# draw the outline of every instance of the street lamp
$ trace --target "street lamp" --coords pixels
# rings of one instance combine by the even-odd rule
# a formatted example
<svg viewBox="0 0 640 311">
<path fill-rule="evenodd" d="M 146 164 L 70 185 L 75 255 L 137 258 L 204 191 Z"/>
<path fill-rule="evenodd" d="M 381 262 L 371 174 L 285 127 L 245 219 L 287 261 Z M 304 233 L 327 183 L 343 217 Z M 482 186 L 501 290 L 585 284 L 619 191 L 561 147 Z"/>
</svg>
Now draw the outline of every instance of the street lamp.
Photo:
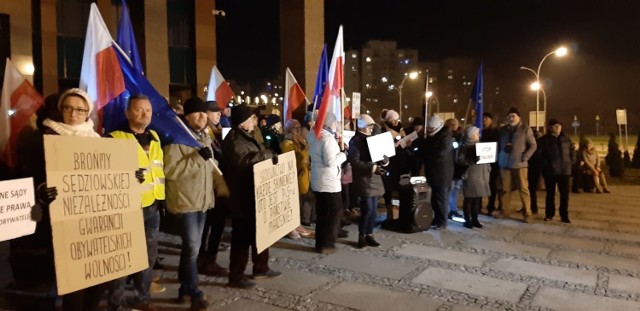
<svg viewBox="0 0 640 311">
<path fill-rule="evenodd" d="M 532 69 L 524 67 L 520 67 L 521 69 L 528 70 L 532 71 L 535 74 L 538 85 L 540 84 L 540 72 L 542 65 L 546 59 L 550 56 L 555 54 L 556 56 L 561 57 L 567 55 L 568 51 L 567 48 L 563 47 L 559 47 L 559 48 L 545 55 L 540 62 L 538 66 L 537 71 L 534 72 Z M 536 129 L 538 129 L 538 123 L 539 103 L 539 95 L 540 91 L 538 91 L 542 88 L 539 88 L 536 92 Z M 546 114 L 546 110 L 545 108 L 545 112 Z"/>
<path fill-rule="evenodd" d="M 418 75 L 418 72 L 414 71 L 409 73 L 405 73 L 405 76 L 401 82 L 397 90 L 398 90 L 399 96 L 399 109 L 398 113 L 399 113 L 400 120 L 402 120 L 402 93 L 403 85 L 407 78 L 408 78 L 412 80 L 416 79 Z"/>
</svg>

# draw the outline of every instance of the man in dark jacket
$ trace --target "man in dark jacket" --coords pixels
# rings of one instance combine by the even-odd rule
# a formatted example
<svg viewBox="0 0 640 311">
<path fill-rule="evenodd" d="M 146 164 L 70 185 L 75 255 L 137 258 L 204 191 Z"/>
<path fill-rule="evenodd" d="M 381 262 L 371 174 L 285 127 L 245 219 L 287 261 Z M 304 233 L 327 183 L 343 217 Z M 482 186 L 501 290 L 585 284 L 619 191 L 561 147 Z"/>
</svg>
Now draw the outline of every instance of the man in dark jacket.
<svg viewBox="0 0 640 311">
<path fill-rule="evenodd" d="M 272 159 L 277 164 L 277 154 L 257 142 L 251 133 L 257 125 L 257 119 L 251 108 L 243 104 L 234 107 L 231 115 L 233 127 L 224 139 L 222 146 L 224 156 L 223 160 L 224 174 L 231 194 L 228 214 L 232 221 L 232 232 L 230 256 L 230 267 L 228 285 L 237 288 L 250 288 L 256 285 L 245 276 L 244 272 L 248 262 L 249 252 L 251 248 L 253 265 L 253 279 L 278 277 L 281 273 L 270 269 L 268 264 L 269 252 L 268 248 L 257 254 L 256 241 L 256 231 L 254 181 L 253 165 L 267 159 Z"/>
<path fill-rule="evenodd" d="M 528 161 L 536 150 L 536 142 L 532 131 L 521 119 L 519 111 L 513 106 L 508 113 L 509 123 L 500 129 L 500 133 L 498 145 L 498 160 L 501 170 L 501 174 L 503 186 L 502 194 L 503 212 L 502 216 L 507 217 L 512 213 L 511 203 L 511 188 L 512 182 L 514 180 L 520 193 L 520 197 L 522 204 L 523 221 L 528 223 L 528 217 L 532 214 L 530 206 L 530 193 L 528 187 L 528 180 L 527 173 Z"/>
<path fill-rule="evenodd" d="M 498 209 L 502 210 L 502 204 L 501 197 L 497 195 L 499 189 L 501 189 L 501 185 L 499 185 L 499 178 L 500 170 L 497 161 L 490 164 L 491 166 L 490 178 L 489 182 L 491 193 L 488 199 L 487 211 L 487 215 L 491 215 L 496 208 L 495 203 L 497 197 L 498 200 Z M 483 127 L 480 142 L 498 142 L 499 138 L 499 131 L 497 127 L 494 123 L 494 116 L 489 112 L 483 112 Z"/>
<path fill-rule="evenodd" d="M 433 222 L 434 228 L 438 230 L 445 229 L 447 225 L 447 208 L 446 201 L 448 198 L 448 189 L 451 184 L 453 177 L 454 164 L 453 147 L 453 138 L 451 132 L 445 129 L 443 121 L 437 115 L 428 119 L 427 134 L 421 153 L 424 157 L 425 167 L 425 173 L 428 183 L 432 189 L 431 204 L 434 211 L 434 218 Z"/>
<path fill-rule="evenodd" d="M 359 237 L 357 247 L 362 248 L 366 246 L 378 247 L 380 245 L 373 237 L 372 233 L 376 217 L 376 213 L 379 197 L 385 193 L 384 185 L 381 176 L 386 173 L 385 169 L 380 165 L 372 162 L 370 152 L 366 140 L 371 134 L 375 125 L 375 121 L 367 114 L 361 114 L 357 122 L 357 131 L 354 137 L 350 141 L 349 145 L 348 160 L 351 164 L 353 173 L 353 182 L 351 186 L 354 195 L 359 197 L 359 205 L 361 212 L 361 216 L 359 222 Z"/>
<path fill-rule="evenodd" d="M 556 184 L 560 193 L 560 202 L 559 211 L 562 222 L 570 223 L 568 212 L 569 188 L 569 181 L 571 174 L 571 168 L 574 157 L 574 150 L 571 139 L 562 131 L 562 124 L 556 119 L 551 119 L 548 124 L 549 129 L 546 135 L 542 136 L 539 141 L 539 145 L 542 167 L 542 173 L 544 177 L 546 190 L 545 221 L 551 221 L 555 214 L 555 200 Z"/>
</svg>

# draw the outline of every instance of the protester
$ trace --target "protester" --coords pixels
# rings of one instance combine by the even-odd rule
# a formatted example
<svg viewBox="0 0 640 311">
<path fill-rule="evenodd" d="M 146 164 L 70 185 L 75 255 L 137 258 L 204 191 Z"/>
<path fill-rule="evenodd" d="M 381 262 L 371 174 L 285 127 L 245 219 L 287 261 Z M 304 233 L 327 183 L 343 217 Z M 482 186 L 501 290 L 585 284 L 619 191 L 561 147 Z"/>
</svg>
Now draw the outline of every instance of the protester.
<svg viewBox="0 0 640 311">
<path fill-rule="evenodd" d="M 179 116 L 183 116 L 184 114 L 184 108 L 183 104 L 179 101 L 176 101 L 171 104 L 171 106 L 172 110 Z"/>
<path fill-rule="evenodd" d="M 225 107 L 222 111 L 221 120 L 220 118 L 220 123 L 222 127 L 232 127 L 232 121 L 231 119 L 232 111 L 231 107 Z"/>
<path fill-rule="evenodd" d="M 608 189 L 606 180 L 605 175 L 601 168 L 601 161 L 593 144 L 591 140 L 587 139 L 586 143 L 586 147 L 582 154 L 582 158 L 584 162 L 584 174 L 588 176 L 593 178 L 594 184 L 594 189 L 585 189 L 585 192 L 610 193 Z"/>
<path fill-rule="evenodd" d="M 406 148 L 405 149 L 407 156 L 407 161 L 411 176 L 419 176 L 422 172 L 422 168 L 424 164 L 421 158 L 417 154 L 417 148 L 412 146 L 416 146 L 420 144 L 412 144 L 413 145 Z M 411 127 L 405 128 L 405 133 L 411 134 L 415 132 L 418 136 L 415 143 L 419 143 L 420 139 L 422 139 L 424 135 L 424 119 L 421 117 L 415 117 L 412 122 Z"/>
<path fill-rule="evenodd" d="M 389 165 L 385 168 L 388 173 L 382 176 L 385 189 L 384 199 L 387 210 L 387 219 L 393 219 L 393 208 L 392 193 L 399 190 L 399 181 L 401 175 L 410 173 L 410 169 L 405 150 L 396 143 L 401 139 L 405 137 L 405 133 L 401 123 L 399 114 L 393 110 L 387 110 L 384 114 L 384 121 L 382 124 L 382 132 L 389 132 L 396 144 L 395 151 L 395 156 L 391 157 Z"/>
<path fill-rule="evenodd" d="M 460 148 L 459 156 L 457 160 L 462 166 L 467 168 L 461 173 L 463 197 L 464 195 L 463 208 L 465 222 L 463 227 L 468 228 L 484 228 L 478 219 L 479 212 L 482 206 L 482 198 L 490 195 L 490 189 L 489 182 L 491 169 L 489 164 L 477 164 L 478 160 L 475 144 L 479 142 L 480 134 L 479 128 L 472 126 L 465 131 L 463 144 Z"/>
<path fill-rule="evenodd" d="M 265 117 L 264 120 L 265 121 L 264 126 L 259 126 L 261 133 L 262 133 L 265 147 L 272 150 L 277 154 L 281 154 L 280 145 L 281 140 L 282 142 L 282 123 L 279 115 L 272 114 Z"/>
<path fill-rule="evenodd" d="M 541 181 L 542 171 L 542 160 L 539 148 L 537 148 L 527 162 L 528 166 L 527 171 L 528 186 L 530 194 L 530 207 L 532 214 L 538 214 L 538 210 L 537 197 L 538 186 Z M 538 141 L 542 135 L 536 128 L 532 128 L 533 134 L 537 145 Z"/>
<path fill-rule="evenodd" d="M 559 213 L 563 223 L 571 223 L 568 213 L 569 193 L 569 181 L 571 174 L 571 168 L 575 155 L 572 141 L 562 130 L 562 124 L 556 119 L 551 119 L 548 123 L 548 128 L 547 133 L 539 139 L 538 149 L 540 150 L 540 157 L 542 174 L 544 178 L 546 191 L 545 210 L 545 221 L 551 221 L 555 215 L 555 201 L 556 185 L 560 195 Z"/>
<path fill-rule="evenodd" d="M 316 241 L 315 248 L 317 252 L 327 254 L 336 252 L 335 243 L 340 225 L 343 207 L 342 207 L 340 166 L 346 161 L 346 154 L 340 151 L 340 147 L 335 137 L 335 131 L 337 127 L 337 121 L 334 113 L 328 112 L 325 118 L 321 132 L 320 137 L 316 138 L 313 131 L 308 135 L 310 146 L 311 174 L 310 186 L 316 197 L 316 208 L 317 212 L 316 227 Z"/>
<path fill-rule="evenodd" d="M 458 193 L 462 186 L 462 174 L 465 168 L 465 167 L 455 161 L 459 151 L 459 147 L 462 143 L 462 138 L 463 134 L 458 120 L 454 118 L 450 118 L 445 121 L 445 127 L 451 134 L 453 138 L 454 150 L 453 156 L 454 160 L 454 168 L 453 179 L 448 190 L 448 197 L 447 201 L 448 219 L 455 217 L 461 218 L 463 216 L 458 213 Z"/>
<path fill-rule="evenodd" d="M 256 141 L 252 133 L 257 124 L 257 119 L 250 107 L 243 105 L 234 106 L 231 114 L 233 126 L 222 143 L 224 157 L 223 164 L 225 171 L 225 177 L 228 183 L 231 194 L 228 214 L 232 221 L 232 230 L 230 260 L 230 270 L 228 282 L 229 287 L 248 289 L 256 285 L 251 281 L 244 274 L 248 261 L 250 249 L 252 254 L 253 270 L 252 278 L 257 279 L 279 277 L 281 273 L 269 268 L 269 248 L 258 254 L 256 246 L 256 232 L 255 203 L 253 165 L 270 158 L 277 165 L 277 154 Z"/>
<path fill-rule="evenodd" d="M 137 141 L 137 148 L 138 166 L 141 170 L 137 175 L 142 181 L 142 197 L 141 199 L 149 267 L 133 275 L 135 297 L 131 306 L 138 310 L 154 310 L 158 309 L 151 303 L 150 289 L 152 284 L 153 269 L 158 253 L 158 242 L 160 218 L 159 209 L 160 201 L 165 199 L 165 177 L 163 169 L 163 153 L 160 143 L 160 138 L 156 132 L 147 128 L 151 124 L 152 112 L 152 106 L 147 96 L 139 94 L 129 97 L 125 114 L 129 124 L 122 129 L 110 133 L 109 136 L 118 139 L 128 139 Z M 110 309 L 116 309 L 125 307 L 125 289 L 126 277 L 115 280 L 112 284 L 112 293 L 110 299 Z"/>
<path fill-rule="evenodd" d="M 296 162 L 299 195 L 301 223 L 310 223 L 311 216 L 310 191 L 310 168 L 309 145 L 302 134 L 302 127 L 299 121 L 291 119 L 285 123 L 284 130 L 285 135 L 283 140 L 280 144 L 280 148 L 283 153 L 294 151 Z M 292 231 L 288 236 L 291 238 L 296 239 L 302 236 L 308 236 L 312 233 L 302 225 Z"/>
<path fill-rule="evenodd" d="M 513 212 L 511 205 L 512 181 L 517 185 L 522 205 L 523 222 L 527 223 L 531 214 L 530 201 L 530 194 L 528 184 L 527 171 L 528 161 L 535 151 L 537 145 L 532 130 L 521 119 L 519 111 L 513 106 L 508 112 L 508 124 L 504 126 L 500 129 L 500 135 L 498 145 L 498 160 L 501 171 L 502 183 L 502 199 L 503 209 L 501 217 L 507 217 Z"/>
<path fill-rule="evenodd" d="M 207 125 L 207 105 L 201 98 L 193 97 L 184 102 L 184 118 L 191 133 L 203 147 L 197 148 L 179 144 L 171 144 L 164 147 L 164 158 L 166 181 L 166 198 L 168 211 L 178 216 L 182 243 L 178 276 L 180 283 L 178 294 L 178 303 L 186 302 L 185 296 L 191 296 L 191 310 L 205 309 L 209 304 L 199 286 L 197 261 L 207 210 L 214 207 L 216 194 L 220 197 L 229 196 L 224 181 L 215 168 L 212 160 L 211 138 L 206 134 L 205 129 Z"/>
<path fill-rule="evenodd" d="M 381 177 L 386 171 L 383 164 L 379 164 L 372 162 L 370 151 L 367 142 L 367 137 L 371 136 L 375 122 L 368 114 L 361 114 L 357 121 L 357 131 L 354 137 L 350 140 L 348 154 L 348 160 L 351 164 L 353 169 L 353 193 L 359 197 L 359 204 L 361 215 L 359 221 L 359 235 L 357 245 L 359 249 L 367 246 L 376 247 L 381 245 L 373 238 L 373 228 L 375 224 L 377 207 L 380 196 L 384 194 L 384 185 Z M 385 164 L 389 164 L 388 158 L 385 158 Z"/>
<path fill-rule="evenodd" d="M 491 167 L 491 171 L 489 183 L 491 191 L 491 194 L 488 199 L 487 210 L 487 215 L 491 216 L 491 215 L 495 209 L 502 210 L 502 205 L 501 196 L 497 195 L 502 188 L 500 176 L 500 169 L 497 161 L 490 164 Z M 483 128 L 480 142 L 493 142 L 497 143 L 499 139 L 499 131 L 497 127 L 494 123 L 494 117 L 492 113 L 488 112 L 483 112 Z M 498 201 L 497 209 L 495 203 L 497 197 Z"/>
<path fill-rule="evenodd" d="M 198 259 L 198 271 L 208 275 L 223 277 L 227 277 L 229 273 L 228 269 L 221 266 L 217 263 L 217 255 L 220 249 L 222 236 L 224 231 L 226 219 L 226 213 L 228 206 L 228 198 L 224 197 L 215 197 L 216 204 L 206 212 L 206 216 Z M 206 103 L 207 105 L 207 125 L 205 131 L 211 139 L 211 148 L 213 152 L 213 157 L 219 167 L 222 160 L 222 127 L 220 123 L 221 110 L 215 101 L 210 101 Z"/>
<path fill-rule="evenodd" d="M 453 138 L 451 132 L 446 129 L 442 120 L 436 115 L 428 118 L 427 131 L 427 136 L 420 152 L 424 158 L 425 168 L 425 174 L 428 183 L 432 190 L 431 201 L 431 205 L 434 212 L 433 228 L 437 230 L 447 229 L 447 208 L 446 201 L 448 198 L 448 188 L 450 187 L 453 177 L 454 166 L 453 147 Z"/>
</svg>

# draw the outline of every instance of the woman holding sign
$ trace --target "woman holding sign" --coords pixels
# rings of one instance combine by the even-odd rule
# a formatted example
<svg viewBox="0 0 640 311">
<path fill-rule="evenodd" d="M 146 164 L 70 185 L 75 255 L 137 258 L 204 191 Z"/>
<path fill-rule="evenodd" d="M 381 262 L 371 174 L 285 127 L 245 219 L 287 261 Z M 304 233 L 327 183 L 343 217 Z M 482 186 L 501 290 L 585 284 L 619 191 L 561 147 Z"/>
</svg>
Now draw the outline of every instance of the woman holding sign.
<svg viewBox="0 0 640 311">
<path fill-rule="evenodd" d="M 480 136 L 480 129 L 471 125 L 465 132 L 463 139 L 464 144 L 461 148 L 458 156 L 457 163 L 466 168 L 461 174 L 463 195 L 464 195 L 463 208 L 465 221 L 464 228 L 481 228 L 484 226 L 478 222 L 478 215 L 482 205 L 482 198 L 490 196 L 491 192 L 489 182 L 491 169 L 490 164 L 476 164 L 479 159 L 476 152 L 476 144 L 479 140 Z"/>
</svg>

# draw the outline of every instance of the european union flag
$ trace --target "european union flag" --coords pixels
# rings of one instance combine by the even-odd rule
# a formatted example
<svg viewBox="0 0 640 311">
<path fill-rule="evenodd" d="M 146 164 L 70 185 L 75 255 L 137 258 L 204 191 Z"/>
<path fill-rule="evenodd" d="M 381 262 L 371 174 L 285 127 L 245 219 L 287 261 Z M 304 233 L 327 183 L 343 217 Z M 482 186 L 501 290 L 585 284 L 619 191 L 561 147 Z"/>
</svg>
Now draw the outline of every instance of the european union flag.
<svg viewBox="0 0 640 311">
<path fill-rule="evenodd" d="M 329 67 L 327 55 L 327 46 L 328 45 L 324 44 L 320 60 L 316 83 L 314 91 L 313 104 L 309 106 L 309 110 L 311 111 L 319 109 L 319 106 L 322 101 L 322 96 L 323 98 L 326 82 L 327 84 Z"/>
<path fill-rule="evenodd" d="M 473 89 L 472 90 L 470 98 L 474 101 L 475 107 L 475 120 L 474 125 L 482 131 L 483 127 L 483 112 L 484 114 L 483 105 L 483 64 L 481 63 L 477 74 Z"/>
<path fill-rule="evenodd" d="M 121 0 L 122 6 L 122 12 L 120 22 L 118 28 L 117 38 L 116 41 L 121 48 L 126 53 L 134 67 L 141 72 L 144 73 L 144 70 L 140 58 L 130 18 L 125 0 Z"/>
</svg>

